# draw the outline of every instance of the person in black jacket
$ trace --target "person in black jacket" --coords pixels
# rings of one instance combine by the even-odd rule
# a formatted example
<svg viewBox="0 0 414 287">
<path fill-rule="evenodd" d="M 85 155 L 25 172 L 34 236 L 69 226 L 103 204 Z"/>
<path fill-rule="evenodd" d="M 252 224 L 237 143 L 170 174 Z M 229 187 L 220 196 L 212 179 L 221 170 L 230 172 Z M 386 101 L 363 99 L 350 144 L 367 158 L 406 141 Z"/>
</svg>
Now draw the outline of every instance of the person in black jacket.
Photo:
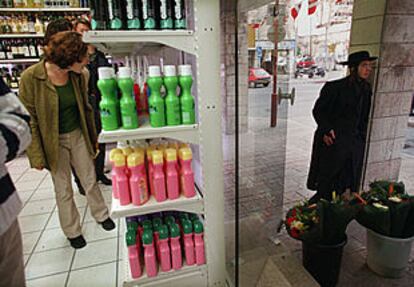
<svg viewBox="0 0 414 287">
<path fill-rule="evenodd" d="M 323 87 L 313 109 L 313 115 L 317 125 L 314 138 L 310 168 L 307 183 L 307 187 L 311 190 L 317 190 L 316 194 L 310 199 L 311 204 L 323 198 L 331 201 L 333 190 L 338 194 L 343 194 L 348 188 L 352 192 L 358 192 L 361 178 L 371 101 L 372 91 L 368 79 L 372 71 L 372 63 L 378 57 L 371 57 L 366 50 L 349 54 L 348 61 L 340 63 L 349 67 L 350 73 L 346 78 L 326 83 Z"/>
<path fill-rule="evenodd" d="M 92 45 L 88 45 L 89 62 L 87 66 L 90 74 L 89 85 L 89 101 L 94 109 L 95 115 L 95 124 L 98 135 L 101 132 L 102 126 L 100 119 L 99 106 L 101 99 L 101 95 L 99 90 L 97 86 L 98 76 L 98 68 L 100 67 L 111 66 L 106 58 L 105 54 L 97 49 Z M 106 185 L 110 185 L 112 184 L 111 180 L 106 177 L 104 173 L 105 153 L 105 144 L 99 144 L 99 152 L 95 160 L 95 169 L 98 182 L 99 181 Z M 80 18 L 75 21 L 73 30 L 81 34 L 90 30 L 91 26 L 89 21 L 82 18 Z"/>
</svg>

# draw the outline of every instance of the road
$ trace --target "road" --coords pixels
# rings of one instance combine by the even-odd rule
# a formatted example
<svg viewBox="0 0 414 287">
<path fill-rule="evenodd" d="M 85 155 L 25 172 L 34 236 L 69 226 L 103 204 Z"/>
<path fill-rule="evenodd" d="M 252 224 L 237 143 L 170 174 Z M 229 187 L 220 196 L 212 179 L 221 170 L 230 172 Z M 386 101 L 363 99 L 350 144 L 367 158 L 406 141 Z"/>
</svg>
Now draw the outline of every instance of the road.
<svg viewBox="0 0 414 287">
<path fill-rule="evenodd" d="M 293 106 L 289 105 L 280 105 L 278 112 L 283 119 L 287 113 L 288 123 L 287 127 L 288 129 L 287 137 L 288 135 L 288 150 L 293 140 L 290 135 L 294 136 L 295 132 L 300 131 L 307 135 L 312 133 L 315 127 L 314 121 L 311 115 L 311 111 L 315 101 L 319 94 L 319 92 L 326 80 L 333 80 L 342 76 L 342 72 L 329 72 L 326 78 L 315 78 L 311 80 L 305 78 L 297 79 L 292 79 L 290 83 L 290 89 L 294 87 L 296 90 L 295 102 Z M 271 101 L 272 85 L 267 86 L 269 87 L 261 87 L 253 89 L 249 89 L 249 119 L 268 118 L 270 122 L 270 105 Z M 414 157 L 414 127 L 407 127 L 406 137 L 407 137 L 403 152 Z"/>
</svg>

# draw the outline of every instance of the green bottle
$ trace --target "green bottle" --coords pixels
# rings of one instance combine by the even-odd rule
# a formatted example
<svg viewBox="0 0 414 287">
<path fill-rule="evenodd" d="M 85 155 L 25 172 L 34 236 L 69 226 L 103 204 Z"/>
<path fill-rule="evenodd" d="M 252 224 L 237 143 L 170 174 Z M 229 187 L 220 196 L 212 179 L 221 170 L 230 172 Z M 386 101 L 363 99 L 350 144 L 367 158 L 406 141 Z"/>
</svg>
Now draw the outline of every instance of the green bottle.
<svg viewBox="0 0 414 287">
<path fill-rule="evenodd" d="M 191 93 L 191 90 L 193 81 L 192 76 L 191 65 L 181 65 L 178 67 L 179 73 L 179 83 L 181 90 L 180 98 L 181 112 L 182 124 L 186 125 L 195 124 L 195 105 L 194 98 Z"/>
<path fill-rule="evenodd" d="M 98 70 L 99 81 L 98 79 L 97 85 L 102 95 L 102 99 L 99 105 L 102 125 L 103 131 L 110 131 L 115 130 L 119 128 L 119 124 L 117 100 L 114 96 L 115 94 L 113 80 L 113 72 L 112 68 L 106 67 L 99 67 Z"/>
<path fill-rule="evenodd" d="M 173 1 L 171 0 L 160 0 L 160 29 L 173 29 L 174 25 L 173 16 L 174 13 L 173 8 Z"/>
<path fill-rule="evenodd" d="M 161 96 L 160 90 L 163 82 L 161 75 L 160 68 L 159 66 L 149 66 L 148 70 L 149 72 L 147 83 L 150 89 L 150 96 L 148 100 L 149 105 L 149 109 L 150 123 L 152 127 L 161 127 L 165 126 L 165 105 L 164 100 Z"/>
<path fill-rule="evenodd" d="M 128 67 L 120 67 L 118 74 L 118 86 L 122 92 L 122 96 L 120 102 L 122 126 L 125 129 L 134 129 L 138 128 L 138 118 L 136 108 L 136 104 L 135 100 L 133 96 L 133 89 L 134 83 L 131 77 L 131 69 Z"/>
<path fill-rule="evenodd" d="M 175 66 L 171 65 L 166 65 L 168 66 L 164 66 L 164 85 L 167 90 L 167 95 L 165 99 L 166 113 L 167 125 L 172 126 L 181 124 L 180 107 L 180 102 L 176 92 L 178 84 L 178 79 L 176 75 L 176 70 Z"/>
<path fill-rule="evenodd" d="M 134 0 L 126 0 L 126 5 L 127 25 L 128 30 L 137 30 L 141 29 L 141 21 L 142 15 L 141 17 L 142 11 L 142 1 Z"/>
</svg>

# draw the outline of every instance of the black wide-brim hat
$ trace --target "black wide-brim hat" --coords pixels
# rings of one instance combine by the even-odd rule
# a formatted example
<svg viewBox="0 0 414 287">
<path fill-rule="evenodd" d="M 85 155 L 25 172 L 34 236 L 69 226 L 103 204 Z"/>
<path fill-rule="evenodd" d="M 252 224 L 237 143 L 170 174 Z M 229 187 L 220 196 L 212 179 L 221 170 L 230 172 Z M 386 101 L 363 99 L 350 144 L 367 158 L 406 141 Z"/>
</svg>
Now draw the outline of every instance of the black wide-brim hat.
<svg viewBox="0 0 414 287">
<path fill-rule="evenodd" d="M 351 66 L 360 65 L 358 64 L 364 61 L 372 61 L 377 59 L 379 57 L 375 57 L 371 56 L 370 55 L 368 51 L 357 51 L 359 52 L 352 53 L 348 56 L 348 60 L 343 62 L 338 62 L 340 63 L 338 64 Z"/>
</svg>

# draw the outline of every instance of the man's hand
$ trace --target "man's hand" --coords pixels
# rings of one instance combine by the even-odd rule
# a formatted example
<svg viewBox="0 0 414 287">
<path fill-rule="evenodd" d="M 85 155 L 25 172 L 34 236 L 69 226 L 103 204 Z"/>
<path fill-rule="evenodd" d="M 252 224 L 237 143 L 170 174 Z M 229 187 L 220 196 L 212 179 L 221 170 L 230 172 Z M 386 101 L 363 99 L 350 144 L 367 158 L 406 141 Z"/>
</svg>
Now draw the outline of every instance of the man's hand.
<svg viewBox="0 0 414 287">
<path fill-rule="evenodd" d="M 330 130 L 328 134 L 323 136 L 323 140 L 326 145 L 329 146 L 333 144 L 335 139 L 336 139 L 334 130 Z"/>
</svg>

